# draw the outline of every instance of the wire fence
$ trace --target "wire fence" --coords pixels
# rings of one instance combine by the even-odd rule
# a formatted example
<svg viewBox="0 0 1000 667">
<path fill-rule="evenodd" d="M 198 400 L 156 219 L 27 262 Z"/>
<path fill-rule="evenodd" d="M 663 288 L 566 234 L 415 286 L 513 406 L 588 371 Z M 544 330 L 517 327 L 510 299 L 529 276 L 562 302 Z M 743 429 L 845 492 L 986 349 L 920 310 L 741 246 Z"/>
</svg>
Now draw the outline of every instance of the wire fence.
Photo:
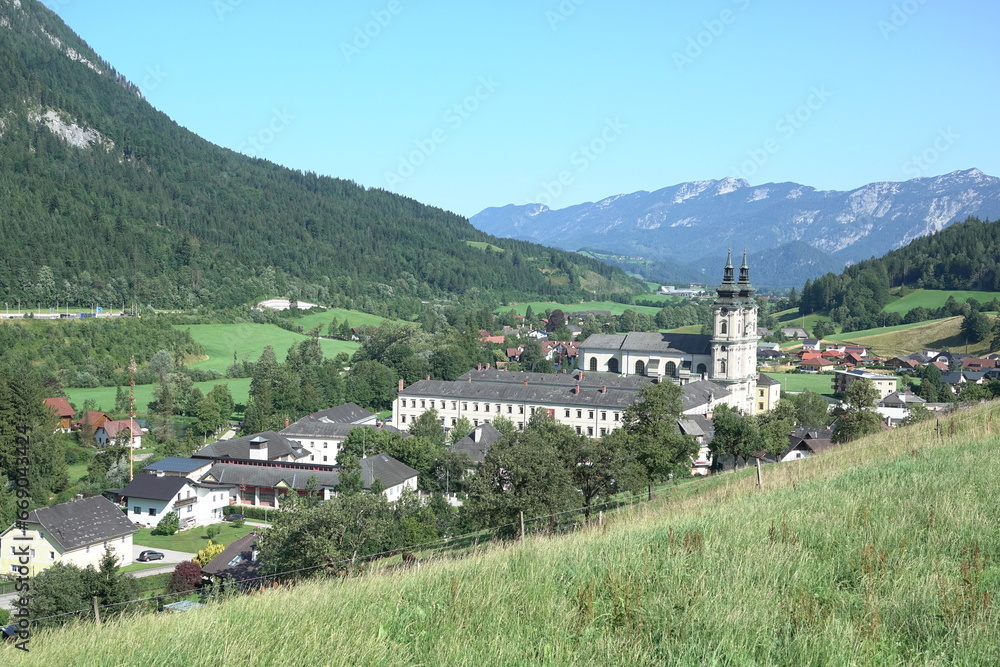
<svg viewBox="0 0 1000 667">
<path fill-rule="evenodd" d="M 335 573 L 345 571 L 348 567 L 371 562 L 401 554 L 425 551 L 439 552 L 466 542 L 464 549 L 507 537 L 521 539 L 530 534 L 554 534 L 570 532 L 593 524 L 593 515 L 590 522 L 584 520 L 585 513 L 598 513 L 598 523 L 604 512 L 626 509 L 647 501 L 648 492 L 623 493 L 596 503 L 508 522 L 458 535 L 441 538 L 432 541 L 398 547 L 363 556 L 330 561 L 306 567 L 241 579 L 237 583 L 243 589 L 272 582 L 293 583 L 299 575 L 320 570 Z M 91 606 L 68 612 L 30 619 L 33 623 L 71 616 L 84 617 L 95 614 L 100 609 L 110 609 L 130 605 L 142 608 L 165 599 L 205 593 L 204 587 L 188 589 L 125 601 Z M 747 476 L 753 469 L 748 468 L 726 471 L 702 478 L 654 486 L 656 501 L 673 498 L 692 489 L 720 485 L 735 476 Z M 974 422 L 978 425 L 992 425 L 993 415 L 962 414 L 967 408 L 960 407 L 947 413 L 944 425 L 939 416 L 936 420 L 935 435 L 937 439 L 962 435 L 956 426 Z M 836 449 L 843 455 L 875 448 L 886 449 L 886 444 L 877 441 L 872 443 L 846 444 Z M 225 591 L 212 593 L 211 589 L 206 597 L 225 597 L 230 594 Z M 141 591 L 143 593 L 160 591 L 162 586 Z M 543 526 L 529 532 L 528 527 L 533 525 Z M 918 423 L 931 423 L 931 418 Z"/>
</svg>

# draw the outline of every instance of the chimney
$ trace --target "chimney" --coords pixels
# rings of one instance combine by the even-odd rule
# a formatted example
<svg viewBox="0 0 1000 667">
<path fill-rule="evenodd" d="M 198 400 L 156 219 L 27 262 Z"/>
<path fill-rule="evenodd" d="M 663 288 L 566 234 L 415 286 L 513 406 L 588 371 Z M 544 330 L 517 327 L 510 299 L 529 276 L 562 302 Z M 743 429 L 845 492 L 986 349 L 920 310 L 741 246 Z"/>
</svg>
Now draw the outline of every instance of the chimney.
<svg viewBox="0 0 1000 667">
<path fill-rule="evenodd" d="M 478 364 L 477 365 L 477 370 L 481 371 L 482 369 L 482 364 L 480 363 Z"/>
<path fill-rule="evenodd" d="M 584 373 L 581 369 L 580 373 L 579 371 L 578 380 L 582 381 L 584 378 Z"/>
<path fill-rule="evenodd" d="M 478 428 L 473 431 L 473 438 L 476 443 L 480 442 L 482 435 L 482 428 Z"/>
<path fill-rule="evenodd" d="M 285 418 L 285 426 L 286 430 L 290 425 L 290 421 L 287 415 Z"/>
<path fill-rule="evenodd" d="M 251 460 L 255 460 L 264 461 L 268 460 L 268 449 L 267 445 L 268 441 L 261 436 L 257 436 L 249 442 L 249 453 L 248 458 Z"/>
<path fill-rule="evenodd" d="M 398 383 L 398 390 L 399 392 L 403 391 L 404 387 L 404 380 L 399 378 Z"/>
<path fill-rule="evenodd" d="M 467 382 L 470 383 L 472 382 L 472 379 L 470 375 L 467 379 Z"/>
<path fill-rule="evenodd" d="M 424 379 L 429 381 L 431 378 L 431 376 L 430 375 L 426 375 Z"/>
<path fill-rule="evenodd" d="M 526 386 L 529 384 L 527 380 L 524 380 L 523 385 Z"/>
<path fill-rule="evenodd" d="M 575 394 L 579 394 L 580 392 L 580 385 L 576 384 L 578 385 L 575 385 L 572 391 Z"/>
<path fill-rule="evenodd" d="M 491 369 L 491 364 L 489 363 L 487 363 L 485 367 L 487 371 Z"/>
<path fill-rule="evenodd" d="M 607 388 L 606 386 L 602 386 L 601 391 L 601 393 L 607 393 Z"/>
</svg>

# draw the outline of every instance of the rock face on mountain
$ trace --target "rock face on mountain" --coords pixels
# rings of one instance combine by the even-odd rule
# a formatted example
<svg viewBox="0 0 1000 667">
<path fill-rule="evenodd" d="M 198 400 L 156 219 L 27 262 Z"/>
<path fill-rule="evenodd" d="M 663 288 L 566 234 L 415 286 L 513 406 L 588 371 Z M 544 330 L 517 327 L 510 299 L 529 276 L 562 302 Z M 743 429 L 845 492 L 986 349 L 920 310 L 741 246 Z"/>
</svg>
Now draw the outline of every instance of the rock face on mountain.
<svg viewBox="0 0 1000 667">
<path fill-rule="evenodd" d="M 903 182 L 877 182 L 849 191 L 824 191 L 794 183 L 770 183 L 752 187 L 745 180 L 731 178 L 683 183 L 651 192 L 641 191 L 556 210 L 537 204 L 488 208 L 471 218 L 472 225 L 491 234 L 530 240 L 573 250 L 583 247 L 652 259 L 677 261 L 699 269 L 706 260 L 719 257 L 727 246 L 746 247 L 752 252 L 764 254 L 779 247 L 787 258 L 789 244 L 795 243 L 801 256 L 802 243 L 818 252 L 805 263 L 817 267 L 811 278 L 835 267 L 882 254 L 971 215 L 990 218 L 1000 215 L 1000 179 L 973 168 L 936 177 L 918 178 Z"/>
</svg>

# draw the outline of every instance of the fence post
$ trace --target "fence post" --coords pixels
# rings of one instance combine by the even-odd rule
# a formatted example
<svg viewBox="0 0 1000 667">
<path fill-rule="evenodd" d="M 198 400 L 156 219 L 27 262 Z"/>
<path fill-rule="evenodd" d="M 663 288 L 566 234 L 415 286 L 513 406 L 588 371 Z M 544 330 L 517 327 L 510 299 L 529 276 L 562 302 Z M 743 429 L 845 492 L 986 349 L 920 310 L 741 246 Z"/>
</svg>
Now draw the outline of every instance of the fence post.
<svg viewBox="0 0 1000 667">
<path fill-rule="evenodd" d="M 519 511 L 519 520 L 520 526 L 519 538 L 522 542 L 524 538 L 524 516 L 523 511 Z"/>
<path fill-rule="evenodd" d="M 92 596 L 92 601 L 95 619 L 96 624 L 99 626 L 101 625 L 100 613 L 99 612 L 98 599 L 96 596 Z"/>
<path fill-rule="evenodd" d="M 940 417 L 936 418 L 936 435 L 939 440 L 941 439 L 941 432 Z"/>
<path fill-rule="evenodd" d="M 762 474 L 760 458 L 756 458 L 756 464 L 757 486 L 758 488 L 762 488 Z"/>
<path fill-rule="evenodd" d="M 599 511 L 598 523 L 599 527 L 603 528 L 603 509 Z"/>
</svg>

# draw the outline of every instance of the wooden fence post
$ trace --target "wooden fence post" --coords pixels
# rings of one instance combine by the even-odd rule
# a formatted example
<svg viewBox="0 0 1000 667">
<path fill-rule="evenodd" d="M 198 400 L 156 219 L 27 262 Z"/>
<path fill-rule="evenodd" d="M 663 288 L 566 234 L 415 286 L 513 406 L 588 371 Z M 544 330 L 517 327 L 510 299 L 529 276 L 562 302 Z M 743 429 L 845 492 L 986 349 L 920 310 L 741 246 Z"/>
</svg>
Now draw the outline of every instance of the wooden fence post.
<svg viewBox="0 0 1000 667">
<path fill-rule="evenodd" d="M 756 460 L 757 487 L 762 489 L 762 474 L 760 458 L 756 458 Z"/>
<path fill-rule="evenodd" d="M 99 626 L 101 625 L 100 613 L 99 612 L 98 599 L 96 596 L 92 596 L 92 601 L 95 619 L 96 624 Z"/>
<path fill-rule="evenodd" d="M 519 539 L 523 542 L 525 529 L 524 526 L 524 516 L 523 511 L 519 511 L 519 520 L 520 526 Z"/>
</svg>

